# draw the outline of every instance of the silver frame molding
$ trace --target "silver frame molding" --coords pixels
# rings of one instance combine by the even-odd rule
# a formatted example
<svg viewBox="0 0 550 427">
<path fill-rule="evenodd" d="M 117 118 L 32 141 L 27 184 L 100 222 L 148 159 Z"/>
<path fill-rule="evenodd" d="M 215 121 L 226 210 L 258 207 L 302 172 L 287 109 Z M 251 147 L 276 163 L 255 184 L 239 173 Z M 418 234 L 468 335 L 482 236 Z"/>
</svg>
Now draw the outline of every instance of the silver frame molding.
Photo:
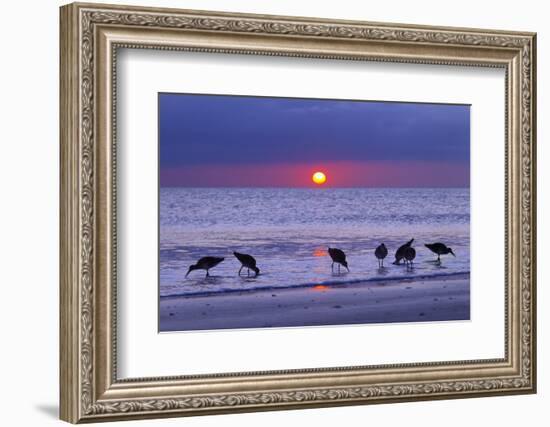
<svg viewBox="0 0 550 427">
<path fill-rule="evenodd" d="M 536 392 L 536 190 L 535 101 L 536 37 L 535 33 L 345 21 L 77 3 L 61 7 L 60 120 L 61 155 L 60 250 L 60 418 L 71 423 L 237 412 L 530 393 Z M 306 57 L 360 61 L 380 61 L 504 68 L 507 76 L 503 95 L 506 99 L 505 184 L 506 190 L 505 227 L 505 338 L 503 359 L 259 372 L 123 380 L 117 378 L 116 355 L 116 62 L 118 48 L 152 49 Z"/>
</svg>

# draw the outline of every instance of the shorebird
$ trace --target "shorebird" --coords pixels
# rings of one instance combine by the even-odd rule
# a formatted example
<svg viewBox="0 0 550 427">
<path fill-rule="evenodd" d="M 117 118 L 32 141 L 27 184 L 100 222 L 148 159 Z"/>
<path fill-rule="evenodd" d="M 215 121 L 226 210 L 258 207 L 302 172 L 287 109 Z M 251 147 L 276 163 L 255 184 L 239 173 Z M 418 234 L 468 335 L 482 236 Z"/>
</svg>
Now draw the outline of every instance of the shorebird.
<svg viewBox="0 0 550 427">
<path fill-rule="evenodd" d="M 256 262 L 255 258 L 250 255 L 236 252 L 233 252 L 234 256 L 242 263 L 241 267 L 239 270 L 238 274 L 240 277 L 242 269 L 246 267 L 247 269 L 247 274 L 249 277 L 250 273 L 250 269 L 254 271 L 256 277 L 260 272 L 260 271 L 258 267 L 256 267 Z"/>
<path fill-rule="evenodd" d="M 334 271 L 334 263 L 338 263 L 338 273 L 340 273 L 340 265 L 343 265 L 348 271 L 349 272 L 348 264 L 346 260 L 346 256 L 344 252 L 341 250 L 336 248 L 332 248 L 328 247 L 328 252 L 332 260 L 331 270 Z"/>
<path fill-rule="evenodd" d="M 378 260 L 379 266 L 379 268 L 384 266 L 383 265 L 383 261 L 386 256 L 387 256 L 388 252 L 388 251 L 384 243 L 381 243 L 375 250 L 375 255 Z"/>
<path fill-rule="evenodd" d="M 407 267 L 408 269 L 412 269 L 413 261 L 416 257 L 416 253 L 415 249 L 411 246 L 408 247 L 404 249 L 404 257 L 406 261 Z"/>
<path fill-rule="evenodd" d="M 399 265 L 401 261 L 404 257 L 405 249 L 411 246 L 414 240 L 414 238 L 409 241 L 403 245 L 398 248 L 395 254 L 395 259 L 394 263 L 395 265 Z"/>
<path fill-rule="evenodd" d="M 198 260 L 196 264 L 190 266 L 187 273 L 185 277 L 187 277 L 190 272 L 194 270 L 203 269 L 201 270 L 206 270 L 206 274 L 205 278 L 209 276 L 209 269 L 213 268 L 224 260 L 224 257 L 216 257 L 206 256 L 208 257 L 203 257 Z"/>
<path fill-rule="evenodd" d="M 445 254 L 449 254 L 449 253 L 455 256 L 455 255 L 451 248 L 446 246 L 445 244 L 438 242 L 430 244 L 426 244 L 424 245 L 434 253 L 438 255 L 437 262 L 441 264 L 440 256 Z"/>
</svg>

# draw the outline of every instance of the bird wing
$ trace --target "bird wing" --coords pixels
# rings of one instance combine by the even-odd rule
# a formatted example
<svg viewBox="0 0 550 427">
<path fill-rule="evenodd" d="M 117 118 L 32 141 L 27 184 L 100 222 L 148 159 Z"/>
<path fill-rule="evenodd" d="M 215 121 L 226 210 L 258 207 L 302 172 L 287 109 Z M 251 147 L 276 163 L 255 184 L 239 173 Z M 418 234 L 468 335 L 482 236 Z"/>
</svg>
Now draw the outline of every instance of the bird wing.
<svg viewBox="0 0 550 427">
<path fill-rule="evenodd" d="M 376 257 L 381 258 L 385 257 L 387 254 L 387 249 L 385 248 L 386 247 L 381 245 L 376 248 L 375 253 Z"/>
<path fill-rule="evenodd" d="M 335 248 L 333 250 L 334 254 L 334 258 L 339 262 L 345 261 L 346 260 L 346 256 L 344 252 L 342 250 Z"/>
<path fill-rule="evenodd" d="M 443 244 L 439 242 L 435 242 L 437 243 L 428 244 L 424 245 L 434 252 L 440 252 L 446 249 L 446 246 Z"/>
<path fill-rule="evenodd" d="M 256 266 L 256 261 L 254 257 L 250 255 L 246 254 L 242 254 L 244 255 L 243 259 L 244 258 L 246 262 L 249 266 L 254 267 Z"/>
<path fill-rule="evenodd" d="M 204 257 L 199 260 L 199 264 L 206 263 L 204 264 L 211 265 L 216 265 L 223 261 L 225 259 L 222 257 L 215 257 L 207 256 L 209 257 Z"/>
<path fill-rule="evenodd" d="M 250 255 L 236 252 L 234 252 L 235 257 L 243 264 L 245 264 L 251 266 L 256 266 L 256 262 L 255 258 Z"/>
</svg>

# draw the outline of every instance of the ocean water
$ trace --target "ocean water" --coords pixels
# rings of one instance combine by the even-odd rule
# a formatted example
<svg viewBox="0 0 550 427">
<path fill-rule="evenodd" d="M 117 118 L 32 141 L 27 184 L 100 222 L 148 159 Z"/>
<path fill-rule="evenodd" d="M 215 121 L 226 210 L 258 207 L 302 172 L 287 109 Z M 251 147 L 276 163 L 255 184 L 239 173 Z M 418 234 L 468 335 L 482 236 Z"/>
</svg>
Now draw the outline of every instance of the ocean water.
<svg viewBox="0 0 550 427">
<path fill-rule="evenodd" d="M 470 273 L 470 189 L 456 188 L 409 189 L 329 189 L 324 188 L 298 189 L 263 188 L 160 188 L 160 296 L 199 295 L 248 290 L 323 285 L 339 286 L 347 283 L 445 276 Z M 413 237 L 417 254 L 413 269 L 408 269 L 403 265 L 393 265 L 395 249 Z M 233 255 L 233 251 L 251 254 L 256 258 L 261 274 L 257 277 L 236 275 L 241 265 Z M 341 248 L 347 255 L 350 271 L 331 272 L 331 260 L 327 252 L 328 246 Z M 194 270 L 185 278 L 189 266 L 204 256 L 226 257 L 224 261 L 210 271 L 211 277 L 205 278 L 205 270 Z M 443 255 L 441 266 L 433 262 L 437 258 L 423 244 L 441 241 L 452 248 L 457 256 Z M 389 251 L 383 270 L 379 268 L 373 250 L 383 241 Z"/>
</svg>

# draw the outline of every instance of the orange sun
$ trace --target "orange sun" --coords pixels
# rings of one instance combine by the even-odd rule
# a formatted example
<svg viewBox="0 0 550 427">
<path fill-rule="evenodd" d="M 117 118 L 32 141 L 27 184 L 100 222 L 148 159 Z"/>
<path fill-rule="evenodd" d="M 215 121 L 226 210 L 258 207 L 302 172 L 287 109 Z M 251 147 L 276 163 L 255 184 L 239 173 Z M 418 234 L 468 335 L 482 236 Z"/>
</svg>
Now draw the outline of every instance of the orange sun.
<svg viewBox="0 0 550 427">
<path fill-rule="evenodd" d="M 325 183 L 327 178 L 326 179 L 326 175 L 322 172 L 320 171 L 316 171 L 312 176 L 312 181 L 316 184 L 321 185 Z"/>
</svg>

